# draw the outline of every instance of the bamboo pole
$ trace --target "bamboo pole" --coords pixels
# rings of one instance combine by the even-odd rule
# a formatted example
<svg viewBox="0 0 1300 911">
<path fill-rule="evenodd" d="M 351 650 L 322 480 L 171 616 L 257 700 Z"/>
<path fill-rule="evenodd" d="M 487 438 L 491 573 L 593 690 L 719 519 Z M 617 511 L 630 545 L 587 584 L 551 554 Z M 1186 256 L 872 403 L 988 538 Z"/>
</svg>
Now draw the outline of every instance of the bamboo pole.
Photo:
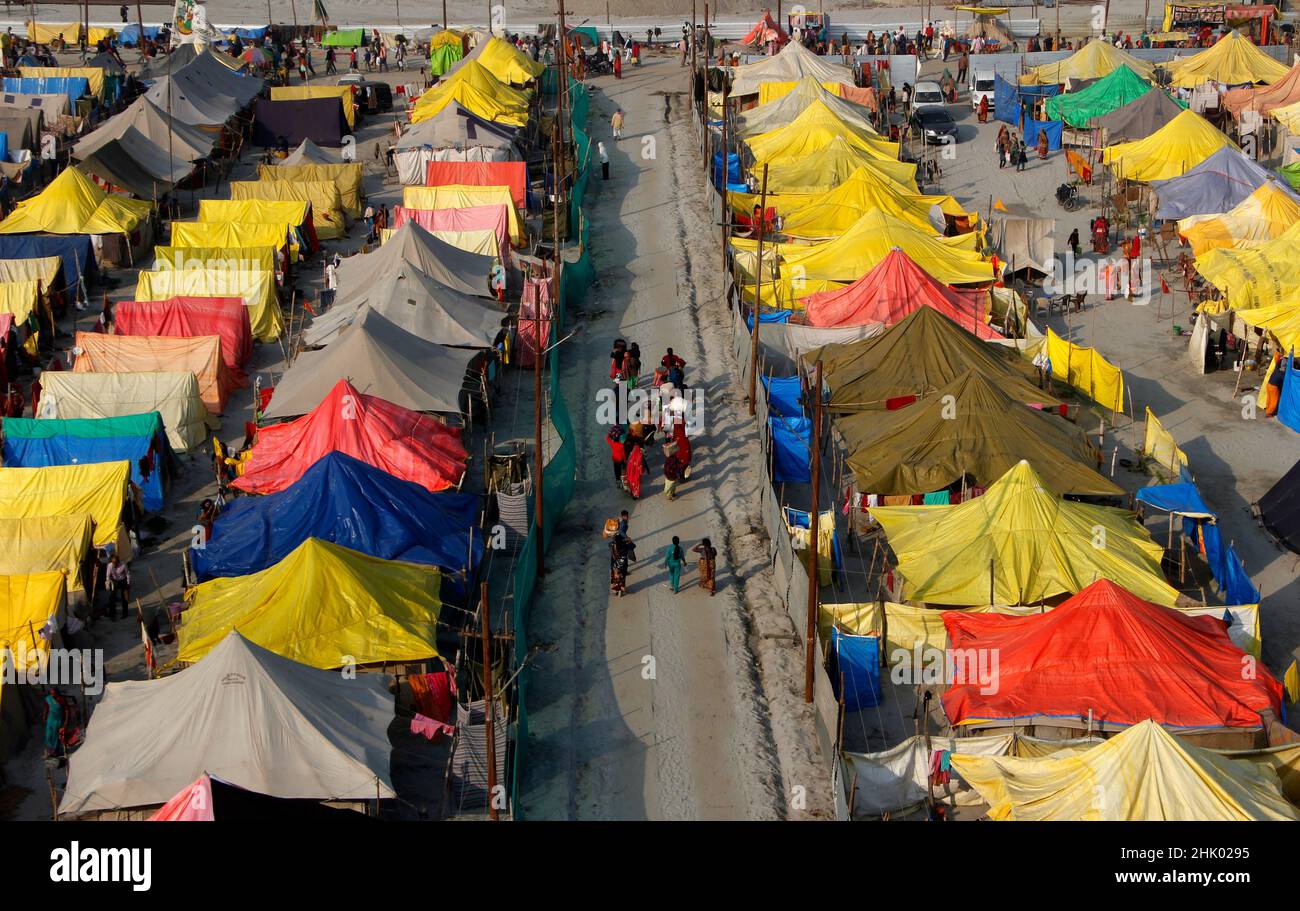
<svg viewBox="0 0 1300 911">
<path fill-rule="evenodd" d="M 750 371 L 748 397 L 749 415 L 755 416 L 757 379 L 757 358 L 759 342 L 761 295 L 763 272 L 763 250 L 765 238 L 765 220 L 768 177 L 768 165 L 764 163 L 758 223 L 756 227 L 758 234 L 755 296 L 753 310 L 753 325 L 751 331 Z"/>
<path fill-rule="evenodd" d="M 822 408 L 820 391 L 822 382 L 822 363 L 819 359 L 815 368 L 813 418 L 813 425 L 811 441 L 811 496 L 808 598 L 806 636 L 805 703 L 812 703 L 814 692 L 814 672 L 815 638 L 817 634 L 817 612 L 819 596 L 819 535 L 821 422 Z M 757 327 L 757 313 L 754 321 Z"/>
</svg>

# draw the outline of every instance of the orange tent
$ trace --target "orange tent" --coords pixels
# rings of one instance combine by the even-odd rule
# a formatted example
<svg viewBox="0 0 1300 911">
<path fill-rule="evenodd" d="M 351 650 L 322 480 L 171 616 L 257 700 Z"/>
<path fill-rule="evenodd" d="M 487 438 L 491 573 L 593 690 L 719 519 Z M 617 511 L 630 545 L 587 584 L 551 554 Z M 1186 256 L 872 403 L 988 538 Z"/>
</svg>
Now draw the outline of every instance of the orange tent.
<svg viewBox="0 0 1300 911">
<path fill-rule="evenodd" d="M 1244 111 L 1253 110 L 1263 115 L 1276 108 L 1283 107 L 1300 101 L 1300 63 L 1292 67 L 1279 81 L 1263 86 L 1250 86 L 1229 90 L 1222 95 L 1221 104 L 1231 112 L 1235 118 L 1239 119 Z"/>
<path fill-rule="evenodd" d="M 73 373 L 135 373 L 192 372 L 198 381 L 200 398 L 210 413 L 222 413 L 232 390 L 248 385 L 246 377 L 227 366 L 222 354 L 220 336 L 181 337 L 107 335 L 93 332 L 78 332 L 74 343 L 80 351 L 74 362 Z"/>
<path fill-rule="evenodd" d="M 753 46 L 766 44 L 770 41 L 775 41 L 779 47 L 789 40 L 787 36 L 771 16 L 770 10 L 764 10 L 763 14 L 758 23 L 743 37 L 741 44 Z"/>
</svg>

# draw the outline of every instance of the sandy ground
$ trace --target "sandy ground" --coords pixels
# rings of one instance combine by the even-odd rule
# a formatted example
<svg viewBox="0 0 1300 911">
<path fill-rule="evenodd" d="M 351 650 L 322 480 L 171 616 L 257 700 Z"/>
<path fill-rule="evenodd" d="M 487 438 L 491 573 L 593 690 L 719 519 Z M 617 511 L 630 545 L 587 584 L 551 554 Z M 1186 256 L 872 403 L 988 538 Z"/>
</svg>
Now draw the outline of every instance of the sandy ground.
<svg viewBox="0 0 1300 911">
<path fill-rule="evenodd" d="M 552 643 L 538 658 L 532 677 L 530 765 L 524 801 L 529 818 L 612 819 L 769 819 L 828 813 L 829 793 L 809 714 L 794 694 L 797 655 L 787 639 L 769 638 L 773 631 L 792 635 L 784 610 L 772 598 L 760 523 L 754 512 L 762 463 L 754 429 L 734 382 L 737 371 L 728 351 L 729 325 L 718 279 L 720 253 L 713 214 L 699 210 L 704 187 L 697 142 L 684 95 L 685 74 L 673 58 L 651 57 L 641 69 L 628 68 L 622 81 L 597 79 L 590 134 L 610 148 L 611 180 L 594 182 L 588 198 L 599 283 L 588 304 L 588 328 L 567 354 L 564 385 L 581 447 L 577 494 L 549 556 L 552 571 L 533 613 L 530 641 Z M 669 345 L 687 360 L 687 383 L 705 390 L 706 427 L 693 442 L 693 474 L 670 504 L 662 493 L 662 452 L 654 452 L 640 502 L 617 489 L 594 406 L 597 390 L 607 384 L 609 343 L 618 335 L 640 344 L 645 364 L 655 363 Z M 710 599 L 691 569 L 676 596 L 668 589 L 662 555 L 675 534 L 687 549 L 707 535 L 719 550 L 719 595 Z M 626 507 L 638 555 L 623 599 L 608 594 L 608 556 L 598 528 Z M 627 135 L 613 144 L 607 118 L 617 104 L 626 111 Z M 786 796 L 797 783 L 812 792 L 806 810 L 788 811 Z"/>
</svg>

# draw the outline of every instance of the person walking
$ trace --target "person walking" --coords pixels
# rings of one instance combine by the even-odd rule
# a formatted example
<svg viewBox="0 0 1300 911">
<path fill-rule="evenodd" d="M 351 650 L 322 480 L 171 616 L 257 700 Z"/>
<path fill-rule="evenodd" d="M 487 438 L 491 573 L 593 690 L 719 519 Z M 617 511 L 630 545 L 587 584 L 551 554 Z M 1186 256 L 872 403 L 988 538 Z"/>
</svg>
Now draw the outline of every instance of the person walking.
<svg viewBox="0 0 1300 911">
<path fill-rule="evenodd" d="M 107 586 L 109 593 L 108 618 L 114 620 L 119 619 L 114 616 L 116 605 L 121 604 L 121 619 L 126 618 L 130 599 L 130 591 L 131 579 L 128 565 L 122 562 L 115 551 L 111 556 L 105 572 Z"/>
<path fill-rule="evenodd" d="M 598 156 L 601 167 L 602 177 L 603 181 L 608 181 L 610 172 L 610 161 L 604 142 L 598 142 Z"/>
<path fill-rule="evenodd" d="M 969 66 L 969 53 L 963 48 L 959 61 L 957 79 L 958 83 L 964 82 L 967 78 Z"/>
<path fill-rule="evenodd" d="M 616 484 L 624 487 L 625 468 L 627 456 L 623 428 L 617 425 L 612 427 L 606 437 L 606 442 L 610 450 Z"/>
<path fill-rule="evenodd" d="M 327 47 L 325 56 L 326 62 L 326 75 L 337 74 L 336 61 L 336 50 L 332 47 Z"/>
<path fill-rule="evenodd" d="M 716 594 L 716 563 L 717 551 L 711 544 L 710 538 L 705 537 L 699 544 L 692 548 L 692 552 L 699 555 L 698 569 L 701 587 L 709 592 L 711 597 Z"/>
<path fill-rule="evenodd" d="M 683 476 L 684 468 L 680 458 L 676 453 L 676 444 L 671 441 L 665 447 L 665 457 L 663 469 L 665 480 L 665 486 L 664 490 L 667 500 L 671 502 L 675 500 L 677 487 Z"/>
<path fill-rule="evenodd" d="M 1023 138 L 1016 140 L 1016 147 L 1015 151 L 1016 157 L 1016 171 L 1024 171 L 1027 163 L 1027 150 Z"/>
<path fill-rule="evenodd" d="M 619 108 L 614 113 L 611 118 L 611 127 L 614 139 L 620 141 L 623 137 L 624 119 L 625 121 L 623 109 Z"/>
<path fill-rule="evenodd" d="M 639 500 L 642 488 L 642 480 L 645 470 L 643 447 L 639 444 L 634 444 L 626 459 L 625 474 L 628 490 L 634 500 Z"/>
<path fill-rule="evenodd" d="M 613 74 L 615 78 L 621 80 L 622 70 L 622 56 L 616 49 L 613 54 Z"/>
<path fill-rule="evenodd" d="M 665 551 L 663 565 L 667 567 L 669 579 L 668 585 L 675 594 L 679 592 L 681 572 L 685 562 L 685 556 L 678 536 L 672 536 L 672 542 Z"/>
<path fill-rule="evenodd" d="M 1068 237 L 1068 245 L 1072 253 L 1073 257 L 1077 260 L 1081 258 L 1080 236 L 1078 228 L 1076 226 Z"/>
<path fill-rule="evenodd" d="M 626 590 L 626 582 L 629 563 L 628 539 L 623 534 L 616 534 L 611 540 L 609 545 L 610 559 L 610 591 L 618 597 L 622 597 Z"/>
</svg>

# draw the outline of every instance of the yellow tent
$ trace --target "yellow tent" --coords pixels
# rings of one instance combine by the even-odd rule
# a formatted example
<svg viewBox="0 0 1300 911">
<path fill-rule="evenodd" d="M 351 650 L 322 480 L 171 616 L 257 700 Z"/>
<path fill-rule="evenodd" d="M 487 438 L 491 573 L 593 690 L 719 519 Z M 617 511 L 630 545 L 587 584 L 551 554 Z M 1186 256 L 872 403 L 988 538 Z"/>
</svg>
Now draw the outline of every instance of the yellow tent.
<svg viewBox="0 0 1300 911">
<path fill-rule="evenodd" d="M 1213 249 L 1224 247 L 1242 248 L 1254 246 L 1277 237 L 1300 220 L 1300 202 L 1284 191 L 1270 178 L 1230 211 L 1214 215 L 1194 215 L 1178 220 L 1178 230 L 1191 247 L 1194 255 L 1199 256 Z"/>
<path fill-rule="evenodd" d="M 421 660 L 436 656 L 437 625 L 440 609 L 440 571 L 432 566 L 379 559 L 316 538 L 309 538 L 278 563 L 252 575 L 214 579 L 190 589 L 185 595 L 188 605 L 179 632 L 179 661 L 197 662 L 236 628 L 248 640 L 295 661 L 321 668 Z"/>
<path fill-rule="evenodd" d="M 1300 305 L 1292 303 L 1253 309 L 1234 311 L 1234 315 L 1249 326 L 1260 328 L 1272 334 L 1279 342 L 1283 350 L 1300 349 Z"/>
<path fill-rule="evenodd" d="M 31 660 L 38 660 L 33 653 L 39 653 L 42 657 L 48 655 L 49 641 L 42 639 L 39 633 L 48 621 L 56 617 L 64 601 L 65 578 L 62 572 L 52 571 L 25 575 L 0 575 L 0 649 L 8 649 L 15 671 L 27 671 Z"/>
<path fill-rule="evenodd" d="M 1061 338 L 1049 327 L 1046 335 L 1030 341 L 1019 349 L 1025 358 L 1032 361 L 1040 352 L 1046 352 L 1051 361 L 1053 377 L 1069 384 L 1106 408 L 1116 412 L 1124 412 L 1124 388 L 1122 371 L 1109 362 L 1095 349 L 1076 345 Z"/>
<path fill-rule="evenodd" d="M 155 247 L 154 271 L 173 271 L 177 270 L 245 268 L 274 273 L 279 269 L 277 248 L 268 245 L 245 247 L 193 247 L 159 246 Z"/>
<path fill-rule="evenodd" d="M 411 123 L 419 123 L 441 112 L 448 104 L 455 103 L 483 119 L 518 127 L 528 124 L 529 99 L 526 93 L 500 82 L 477 60 L 466 60 L 445 79 L 419 97 L 411 113 Z"/>
<path fill-rule="evenodd" d="M 782 99 L 805 80 L 810 80 L 832 94 L 841 97 L 843 83 L 837 81 L 816 83 L 812 78 L 806 76 L 800 80 L 784 82 L 765 82 L 760 84 L 758 104 L 755 109 L 745 112 L 747 114 L 751 113 L 758 108 Z"/>
<path fill-rule="evenodd" d="M 1229 138 L 1199 115 L 1190 110 L 1184 110 L 1156 132 L 1140 140 L 1109 146 L 1103 149 L 1103 163 L 1110 165 L 1118 178 L 1146 182 L 1179 176 L 1221 148 L 1236 147 Z"/>
<path fill-rule="evenodd" d="M 296 201 L 228 200 L 200 199 L 197 221 L 211 223 L 232 223 L 239 229 L 233 233 L 242 240 L 238 246 L 261 245 L 262 241 L 253 241 L 251 236 L 260 235 L 261 229 L 252 226 L 268 224 L 281 224 L 288 237 L 292 261 L 297 262 L 299 253 L 298 232 L 307 223 L 310 213 L 310 203 Z M 173 231 L 172 245 L 181 245 Z M 212 242 L 199 244 L 205 246 L 220 245 Z"/>
<path fill-rule="evenodd" d="M 284 224 L 266 223 L 200 222 L 176 222 L 171 225 L 171 240 L 173 248 L 214 248 L 229 247 L 236 248 L 272 246 L 279 251 L 289 246 L 292 260 L 297 261 L 298 244 L 287 242 L 289 232 Z"/>
<path fill-rule="evenodd" d="M 955 506 L 874 507 L 870 513 L 882 526 L 904 579 L 904 598 L 943 605 L 1028 604 L 1079 591 L 1099 578 L 1109 579 L 1142 598 L 1167 606 L 1175 602 L 1179 593 L 1165 581 L 1160 568 L 1163 548 L 1152 540 L 1130 511 L 1069 501 L 1050 492 L 1027 462 L 1022 461 L 989 487 L 984 495 Z"/>
<path fill-rule="evenodd" d="M 150 214 L 150 202 L 108 194 L 76 168 L 66 168 L 36 197 L 19 202 L 16 208 L 0 225 L 0 234 L 12 234 L 40 232 L 65 235 L 86 234 L 129 234 Z"/>
<path fill-rule="evenodd" d="M 1230 307 L 1241 310 L 1268 307 L 1294 301 L 1295 294 L 1300 288 L 1300 256 L 1295 255 L 1296 243 L 1300 241 L 1300 221 L 1275 238 L 1246 249 L 1216 248 L 1196 258 L 1196 266 L 1201 275 L 1224 294 L 1224 306 L 1212 309 L 1203 304 L 1201 308 L 1213 312 Z"/>
<path fill-rule="evenodd" d="M 94 523 L 90 515 L 84 513 L 54 516 L 33 516 L 18 518 L 0 518 L 0 576 L 16 576 L 36 573 L 59 572 L 67 576 L 69 591 L 82 591 L 81 568 L 82 562 L 93 545 Z"/>
<path fill-rule="evenodd" d="M 509 186 L 444 185 L 435 187 L 407 186 L 403 192 L 403 205 L 411 209 L 428 210 L 455 209 L 482 206 L 504 205 L 507 209 L 511 242 L 520 247 L 524 242 L 524 226 L 514 205 Z"/>
<path fill-rule="evenodd" d="M 337 97 L 341 102 L 349 129 L 355 129 L 355 109 L 351 84 L 342 85 L 321 85 L 275 86 L 271 88 L 271 100 L 301 100 Z"/>
<path fill-rule="evenodd" d="M 546 69 L 546 64 L 534 60 L 503 39 L 493 36 L 476 56 L 477 61 L 502 83 L 517 85 L 523 85 L 538 78 Z"/>
<path fill-rule="evenodd" d="M 1278 773 L 1264 762 L 1232 758 L 1182 742 L 1154 721 L 1146 720 L 1099 744 L 1066 748 L 1040 758 L 968 755 L 956 750 L 951 757 L 952 767 L 988 802 L 990 819 L 1003 821 L 1198 821 L 1299 820 L 1300 814 L 1286 799 Z"/>
<path fill-rule="evenodd" d="M 338 187 L 346 213 L 353 218 L 361 217 L 364 194 L 362 186 L 364 165 L 358 161 L 335 164 L 259 165 L 258 174 L 259 179 L 316 181 L 321 180 L 332 180 Z"/>
<path fill-rule="evenodd" d="M 55 289 L 63 261 L 58 255 L 28 259 L 0 259 L 0 281 L 7 282 L 40 281 L 45 289 Z"/>
<path fill-rule="evenodd" d="M 1028 84 L 1064 84 L 1070 79 L 1096 79 L 1106 76 L 1123 64 L 1144 79 L 1150 79 L 1153 71 L 1153 64 L 1134 57 L 1104 40 L 1093 39 L 1073 54 L 1061 61 L 1032 68 L 1020 82 Z"/>
<path fill-rule="evenodd" d="M 819 100 L 809 105 L 801 114 L 788 124 L 748 138 L 745 142 L 754 158 L 753 173 L 761 179 L 762 164 L 801 159 L 825 148 L 837 137 L 871 157 L 887 161 L 896 161 L 899 156 L 899 145 L 842 120 L 823 102 Z"/>
<path fill-rule="evenodd" d="M 38 281 L 27 281 L 0 282 L 0 313 L 13 313 L 15 323 L 20 325 L 28 320 L 38 307 L 39 301 L 39 292 Z"/>
<path fill-rule="evenodd" d="M 307 202 L 311 204 L 313 223 L 317 237 L 322 240 L 346 238 L 348 228 L 342 198 L 336 183 L 332 180 L 262 179 L 254 181 L 233 181 L 229 184 L 232 200 L 246 201 L 253 200 Z"/>
<path fill-rule="evenodd" d="M 463 46 L 465 34 L 463 32 L 453 29 L 445 29 L 433 35 L 430 40 L 430 48 L 436 48 L 448 44 Z"/>
<path fill-rule="evenodd" d="M 105 72 L 101 67 L 19 67 L 20 75 L 24 78 L 87 78 L 90 93 L 101 100 L 104 96 Z"/>
<path fill-rule="evenodd" d="M 254 338 L 260 341 L 272 341 L 279 337 L 285 328 L 275 290 L 275 273 L 246 267 L 240 268 L 223 267 L 210 269 L 165 270 L 139 273 L 135 299 L 142 301 L 160 301 L 176 296 L 219 297 L 241 297 L 248 308 L 251 328 Z"/>
<path fill-rule="evenodd" d="M 1276 108 L 1269 112 L 1271 116 L 1284 126 L 1293 134 L 1300 134 L 1300 101 L 1282 107 Z"/>
<path fill-rule="evenodd" d="M 42 24 L 27 19 L 26 26 L 28 40 L 38 44 L 49 44 L 61 38 L 65 44 L 76 45 L 80 39 L 81 31 L 81 23 L 77 22 L 62 24 Z"/>
<path fill-rule="evenodd" d="M 938 238 L 933 230 L 923 231 L 897 217 L 880 210 L 873 210 L 861 218 L 837 239 L 815 244 L 764 244 L 764 259 L 780 263 L 780 283 L 788 292 L 784 299 L 802 297 L 812 289 L 800 290 L 800 283 L 820 280 L 849 282 L 861 277 L 878 263 L 894 248 L 899 248 L 931 275 L 947 284 L 987 283 L 994 280 L 992 264 L 976 251 L 979 238 L 974 234 Z M 736 239 L 732 241 L 738 265 L 751 276 L 756 274 L 756 240 Z"/>
<path fill-rule="evenodd" d="M 819 194 L 833 189 L 862 167 L 870 168 L 886 178 L 905 187 L 911 192 L 919 192 L 915 180 L 917 164 L 899 161 L 881 159 L 857 147 L 844 137 L 836 135 L 825 147 L 804 157 L 770 162 L 768 172 L 768 195 L 775 193 Z M 762 166 L 753 170 L 755 189 L 761 190 Z"/>
<path fill-rule="evenodd" d="M 452 246 L 465 251 L 487 256 L 496 257 L 501 255 L 501 243 L 496 231 L 492 229 L 458 231 L 450 230 L 433 230 L 428 233 Z M 398 229 L 386 228 L 380 233 L 380 243 L 387 243 Z"/>
<path fill-rule="evenodd" d="M 1266 83 L 1278 81 L 1288 73 L 1288 65 L 1272 58 L 1262 51 L 1248 38 L 1234 30 L 1221 38 L 1210 48 L 1172 64 L 1171 72 L 1172 86 L 1191 88 L 1207 82 L 1217 82 L 1223 85 L 1250 83 Z"/>
<path fill-rule="evenodd" d="M 123 538 L 129 542 L 122 525 L 122 512 L 126 499 L 131 465 L 126 461 L 33 468 L 11 467 L 0 468 L 0 519 L 28 519 L 57 516 L 91 517 L 94 523 L 94 545 L 99 548 L 116 542 L 126 559 L 130 559 L 129 543 L 121 550 Z"/>
</svg>

